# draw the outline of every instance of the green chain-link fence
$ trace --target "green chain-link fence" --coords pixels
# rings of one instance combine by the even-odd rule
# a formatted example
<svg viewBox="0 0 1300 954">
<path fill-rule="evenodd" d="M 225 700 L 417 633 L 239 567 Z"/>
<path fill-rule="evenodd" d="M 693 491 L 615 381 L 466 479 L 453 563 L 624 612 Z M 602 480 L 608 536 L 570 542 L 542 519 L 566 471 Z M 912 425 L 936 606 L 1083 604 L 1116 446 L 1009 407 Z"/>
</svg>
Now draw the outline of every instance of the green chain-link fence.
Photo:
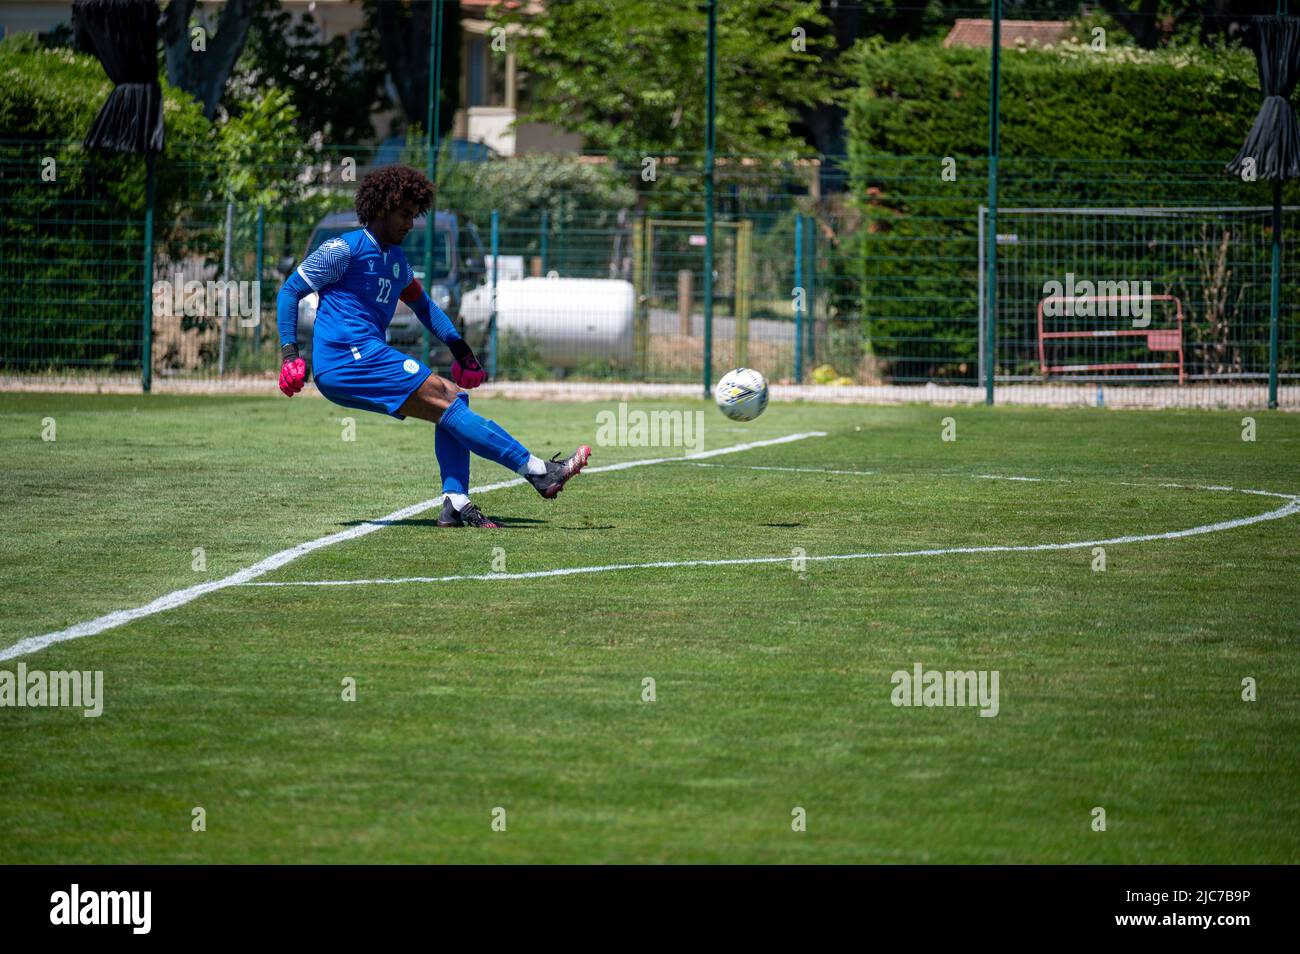
<svg viewBox="0 0 1300 954">
<path fill-rule="evenodd" d="M 440 161 L 438 209 L 456 216 L 448 259 L 423 269 L 423 236 L 408 237 L 408 251 L 430 287 L 446 282 L 449 308 L 501 379 L 699 383 L 706 360 L 715 376 L 734 364 L 756 366 L 772 380 L 857 395 L 925 396 L 940 385 L 969 400 L 989 371 L 983 331 L 986 166 L 983 157 L 854 157 L 851 180 L 844 162 L 721 156 L 717 164 L 711 354 L 705 351 L 703 167 L 699 156 L 671 157 L 524 157 L 477 163 Z M 0 252 L 0 371 L 10 380 L 141 379 L 144 301 L 151 301 L 153 384 L 271 381 L 279 364 L 274 299 L 289 262 L 296 263 L 322 235 L 326 215 L 350 212 L 355 184 L 371 166 L 400 157 L 344 146 L 312 151 L 294 145 L 243 173 L 237 191 L 213 157 L 169 154 L 159 158 L 151 275 L 145 275 L 143 163 L 137 158 L 89 156 L 72 143 L 3 143 L 0 150 L 6 226 Z M 1267 184 L 1233 180 L 1218 163 L 1129 163 L 1020 158 L 1001 162 L 996 321 L 992 322 L 994 390 L 1005 400 L 1263 406 L 1269 366 L 1270 195 Z M 1282 406 L 1300 407 L 1300 325 L 1294 313 L 1298 256 L 1284 245 L 1278 364 Z M 1074 313 L 1056 315 L 1052 282 L 1094 283 L 1094 312 L 1141 302 L 1106 282 L 1150 282 L 1149 316 L 1090 312 L 1081 298 Z M 398 316 L 393 343 L 419 357 L 431 353 L 413 318 Z M 424 152 L 413 146 L 399 158 L 423 169 Z M 1288 226 L 1299 196 L 1287 185 Z"/>
</svg>

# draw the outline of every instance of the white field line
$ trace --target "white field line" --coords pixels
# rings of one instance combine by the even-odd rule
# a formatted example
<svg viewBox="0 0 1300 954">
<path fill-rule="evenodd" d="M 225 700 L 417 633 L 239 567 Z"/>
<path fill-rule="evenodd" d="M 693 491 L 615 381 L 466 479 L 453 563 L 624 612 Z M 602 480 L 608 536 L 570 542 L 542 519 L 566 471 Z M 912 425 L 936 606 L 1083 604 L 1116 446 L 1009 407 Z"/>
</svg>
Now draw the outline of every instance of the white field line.
<svg viewBox="0 0 1300 954">
<path fill-rule="evenodd" d="M 1300 497 L 1263 491 L 1243 490 L 1239 492 L 1284 498 L 1288 503 L 1263 514 L 1223 521 L 1182 530 L 1116 537 L 1096 540 L 1026 545 L 999 545 L 825 555 L 808 555 L 800 558 L 809 561 L 834 561 L 971 554 L 1055 551 L 1175 539 L 1230 530 L 1261 522 L 1285 518 L 1300 511 Z M 329 586 L 535 579 L 627 570 L 790 563 L 793 557 L 785 555 L 776 557 L 709 559 L 573 567 L 517 573 L 503 573 L 326 581 L 295 581 L 250 583 L 245 585 L 265 587 Z"/>
<path fill-rule="evenodd" d="M 283 550 L 227 577 L 171 592 L 142 606 L 113 612 L 62 630 L 26 638 L 0 650 L 0 662 L 36 652 L 55 644 L 100 633 L 151 615 L 177 608 L 209 593 L 233 586 L 246 584 L 318 549 L 358 538 L 441 505 L 444 496 L 439 496 L 395 511 L 381 518 Z M 609 472 L 676 461 L 707 458 L 793 442 L 812 437 L 826 436 L 826 432 L 811 431 L 689 454 L 685 456 L 643 459 L 585 468 L 583 473 Z M 519 478 L 471 488 L 470 493 L 483 493 L 520 485 L 525 479 Z"/>
<path fill-rule="evenodd" d="M 803 473 L 818 473 L 865 476 L 877 474 L 873 471 L 843 470 L 835 469 L 748 465 L 739 465 L 708 463 L 692 463 L 691 466 L 700 467 L 739 469 Z"/>
<path fill-rule="evenodd" d="M 1240 493 L 1276 497 L 1288 500 L 1300 500 L 1300 495 L 1296 495 L 1249 489 L 1240 489 L 1224 485 L 1194 485 L 1170 482 L 1153 483 L 1147 482 L 1114 481 L 1114 485 L 1149 488 L 1153 487 Z M 877 476 L 880 472 L 821 468 L 808 468 L 712 463 L 690 463 L 689 466 L 702 467 L 807 473 L 819 473 L 862 476 Z M 1052 478 L 1003 475 L 935 473 L 935 477 L 967 477 L 971 478 L 1028 482 L 1045 482 L 1049 481 L 1070 482 L 1070 478 Z M 675 458 L 671 460 L 685 460 L 685 458 Z"/>
</svg>

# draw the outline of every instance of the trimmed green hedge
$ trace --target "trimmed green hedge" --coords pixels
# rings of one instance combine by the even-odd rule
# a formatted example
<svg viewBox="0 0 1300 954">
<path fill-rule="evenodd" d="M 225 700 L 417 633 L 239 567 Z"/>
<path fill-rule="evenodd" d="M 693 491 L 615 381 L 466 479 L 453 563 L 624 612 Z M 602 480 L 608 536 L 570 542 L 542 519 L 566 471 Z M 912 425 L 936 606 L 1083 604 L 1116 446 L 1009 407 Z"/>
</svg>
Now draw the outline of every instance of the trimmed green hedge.
<svg viewBox="0 0 1300 954">
<path fill-rule="evenodd" d="M 1122 47 L 1098 53 L 1076 43 L 1047 49 L 1005 50 L 1002 57 L 1001 110 L 1001 148 L 1006 156 L 1128 160 L 1228 160 L 1241 145 L 1261 102 L 1253 55 L 1248 52 L 1150 51 Z M 988 144 L 988 105 L 989 51 L 914 43 L 888 45 L 875 40 L 861 43 L 854 53 L 854 68 L 861 84 L 849 97 L 848 134 L 854 154 L 985 156 Z"/>
<path fill-rule="evenodd" d="M 853 207 L 863 220 L 851 252 L 856 260 L 856 297 L 847 288 L 840 301 L 857 302 L 868 348 L 894 378 L 973 377 L 976 357 L 978 205 L 987 201 L 989 51 L 871 40 L 855 49 L 854 68 L 862 83 L 848 98 L 849 165 Z M 1100 54 L 1076 43 L 1043 50 L 1006 50 L 1002 56 L 1000 206 L 1270 205 L 1272 188 L 1264 182 L 1244 183 L 1222 171 L 1241 145 L 1262 102 L 1253 57 L 1248 51 L 1143 51 L 1127 47 Z M 944 156 L 955 160 L 956 181 L 946 181 L 941 175 Z M 1089 252 L 1091 263 L 1105 262 L 1109 250 L 1100 244 Z M 1295 203 L 1300 190 L 1288 183 L 1283 200 Z"/>
</svg>

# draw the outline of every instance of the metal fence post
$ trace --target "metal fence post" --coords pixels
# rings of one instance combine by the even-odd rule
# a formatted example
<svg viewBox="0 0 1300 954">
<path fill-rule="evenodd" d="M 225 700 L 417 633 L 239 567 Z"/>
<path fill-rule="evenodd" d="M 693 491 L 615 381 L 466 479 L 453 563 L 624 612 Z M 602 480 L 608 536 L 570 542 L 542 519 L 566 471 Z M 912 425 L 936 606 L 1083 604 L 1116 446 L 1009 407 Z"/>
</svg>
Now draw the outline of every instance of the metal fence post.
<svg viewBox="0 0 1300 954">
<path fill-rule="evenodd" d="M 803 286 L 802 264 L 803 254 L 803 215 L 795 215 L 794 249 L 795 313 L 794 382 L 801 385 L 803 378 L 802 360 L 803 362 L 804 305 L 803 298 L 807 291 Z"/>
<path fill-rule="evenodd" d="M 632 235 L 632 279 L 634 294 L 634 356 L 635 370 L 640 380 L 646 380 L 648 364 L 648 320 L 647 285 L 643 266 L 644 258 L 646 221 L 638 216 L 634 224 Z"/>
<path fill-rule="evenodd" d="M 425 251 L 424 282 L 427 291 L 431 286 L 433 276 L 433 241 L 436 228 L 438 155 L 440 146 L 440 90 L 443 68 L 441 51 L 443 32 L 443 2 L 433 3 L 431 12 L 429 61 L 426 109 L 426 176 L 434 186 L 433 200 L 427 214 L 424 247 Z M 430 362 L 432 332 L 425 327 L 422 337 L 422 360 L 427 367 Z M 452 236 L 454 242 L 459 236 Z"/>
<path fill-rule="evenodd" d="M 986 207 L 982 203 L 978 207 L 977 236 L 978 251 L 977 286 L 978 305 L 977 309 L 978 363 L 977 385 L 986 381 L 987 358 L 986 347 L 986 312 L 987 304 L 985 290 L 986 251 L 985 246 L 985 225 Z"/>
<path fill-rule="evenodd" d="M 265 232 L 264 211 L 264 206 L 259 203 L 257 211 L 257 222 L 255 263 L 257 331 L 256 335 L 259 348 L 261 343 L 265 338 L 265 332 L 262 321 L 261 296 L 261 283 L 263 278 L 264 260 L 264 236 Z"/>
<path fill-rule="evenodd" d="M 153 255 L 153 211 L 155 191 L 155 156 L 151 153 L 146 156 L 146 196 L 143 273 L 143 299 L 141 381 L 143 393 L 151 392 L 152 364 L 152 293 L 154 262 Z"/>
<path fill-rule="evenodd" d="M 750 279 L 749 273 L 752 222 L 742 218 L 737 222 L 734 234 L 734 277 L 733 312 L 735 331 L 735 362 L 737 366 L 748 366 L 748 356 L 750 303 L 749 289 Z"/>
<path fill-rule="evenodd" d="M 1279 309 L 1280 302 L 1281 252 L 1282 235 L 1281 180 L 1273 180 L 1273 208 L 1270 322 L 1270 337 L 1268 383 L 1268 408 L 1276 410 L 1278 406 Z"/>
<path fill-rule="evenodd" d="M 229 198 L 227 202 L 224 230 L 224 244 L 222 274 L 222 281 L 228 285 L 231 271 L 234 203 Z M 220 314 L 218 377 L 224 377 L 227 348 L 227 318 L 229 295 L 225 293 L 219 306 Z"/>
<path fill-rule="evenodd" d="M 564 217 L 562 213 L 560 219 L 557 225 L 558 267 L 556 270 L 561 274 L 568 274 L 568 254 L 567 237 L 564 227 Z"/>
<path fill-rule="evenodd" d="M 816 296 L 816 217 L 814 215 L 807 218 L 808 234 L 807 246 L 809 259 L 809 266 L 807 276 L 807 310 L 808 314 L 807 327 L 808 332 L 807 349 L 807 361 L 810 367 L 815 365 L 816 314 L 815 310 Z"/>
<path fill-rule="evenodd" d="M 492 287 L 489 320 L 489 359 L 488 374 L 490 378 L 495 379 L 497 374 L 498 360 L 497 297 L 497 290 L 499 270 L 499 212 L 495 209 L 491 212 L 491 235 L 490 239 L 492 262 Z"/>
<path fill-rule="evenodd" d="M 548 247 L 549 225 L 549 210 L 543 209 L 541 213 L 540 230 L 540 250 L 541 268 L 542 276 L 545 277 L 548 272 Z"/>
<path fill-rule="evenodd" d="M 706 399 L 712 394 L 713 302 L 714 288 L 714 155 L 716 136 L 716 0 L 708 0 L 707 57 L 706 80 L 706 140 L 705 173 L 705 260 L 703 280 L 704 309 L 703 395 Z"/>
<path fill-rule="evenodd" d="M 994 404 L 994 381 L 996 372 L 997 254 L 997 229 L 996 225 L 998 173 L 1001 0 L 992 0 L 991 65 L 989 87 L 989 138 L 987 264 L 988 272 L 986 293 L 988 314 L 986 338 L 987 356 L 985 390 L 985 404 Z"/>
</svg>

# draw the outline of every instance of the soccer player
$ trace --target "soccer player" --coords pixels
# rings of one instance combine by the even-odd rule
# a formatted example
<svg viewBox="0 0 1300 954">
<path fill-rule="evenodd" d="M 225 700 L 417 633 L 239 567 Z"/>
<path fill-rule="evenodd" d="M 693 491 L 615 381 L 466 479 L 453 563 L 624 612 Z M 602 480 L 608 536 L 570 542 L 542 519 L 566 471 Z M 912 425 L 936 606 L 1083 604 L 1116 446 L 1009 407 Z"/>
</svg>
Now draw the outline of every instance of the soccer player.
<svg viewBox="0 0 1300 954">
<path fill-rule="evenodd" d="M 356 216 L 363 227 L 327 241 L 305 258 L 279 291 L 276 320 L 283 350 L 279 389 L 290 398 L 303 388 L 307 371 L 297 345 L 298 301 L 313 291 L 320 294 L 312 341 L 313 375 L 318 390 L 331 401 L 345 407 L 388 414 L 399 419 L 410 416 L 436 424 L 435 452 L 441 471 L 444 500 L 438 526 L 496 527 L 468 497 L 470 451 L 524 476 L 544 498 L 552 499 L 585 466 L 592 450 L 585 444 L 566 460 L 538 458 L 500 426 L 470 410 L 466 392 L 486 381 L 486 373 L 447 315 L 429 297 L 417 281 L 400 245 L 418 216 L 431 208 L 434 187 L 420 171 L 398 164 L 375 169 L 364 177 L 355 194 Z M 421 323 L 448 346 L 454 358 L 449 381 L 387 344 L 384 337 L 399 298 L 411 308 Z"/>
</svg>

